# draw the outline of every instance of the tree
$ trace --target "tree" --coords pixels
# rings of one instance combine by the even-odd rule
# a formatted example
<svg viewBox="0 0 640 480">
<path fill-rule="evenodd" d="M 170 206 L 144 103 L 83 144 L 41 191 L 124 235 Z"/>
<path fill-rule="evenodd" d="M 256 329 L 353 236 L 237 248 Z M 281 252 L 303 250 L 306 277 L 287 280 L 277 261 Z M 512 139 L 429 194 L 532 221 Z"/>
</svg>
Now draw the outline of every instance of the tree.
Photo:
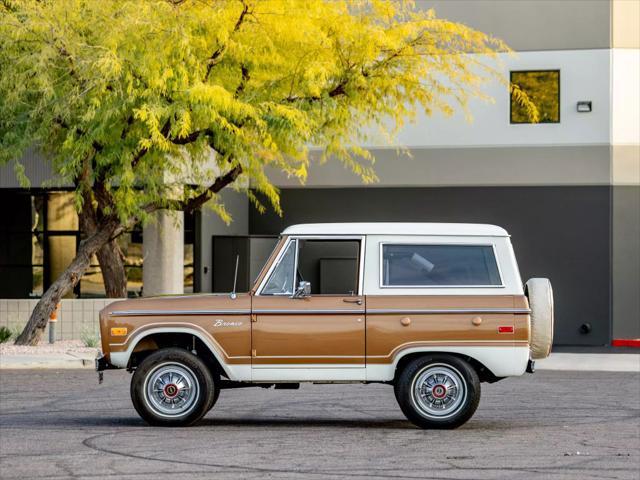
<svg viewBox="0 0 640 480">
<path fill-rule="evenodd" d="M 116 237 L 136 223 L 148 221 L 151 213 L 161 209 L 192 211 L 206 205 L 230 221 L 217 193 L 227 186 L 243 192 L 261 212 L 268 204 L 279 213 L 278 192 L 265 173 L 269 166 L 305 182 L 311 145 L 323 149 L 323 158 L 336 157 L 365 182 L 376 181 L 371 154 L 360 146 L 371 126 L 383 128 L 390 118 L 398 129 L 418 111 L 452 113 L 457 106 L 465 110 L 470 97 L 483 97 L 482 83 L 502 76 L 486 59 L 508 50 L 504 43 L 467 26 L 436 18 L 433 11 L 417 11 L 411 2 L 328 0 L 108 0 L 94 1 L 0 0 L 0 162 L 14 162 L 18 176 L 27 183 L 18 160 L 26 148 L 35 146 L 47 154 L 57 175 L 74 184 L 76 204 L 86 234 L 72 263 L 41 297 L 17 343 L 36 344 L 57 301 L 78 282 L 95 253 L 103 264 L 118 268 Z"/>
</svg>

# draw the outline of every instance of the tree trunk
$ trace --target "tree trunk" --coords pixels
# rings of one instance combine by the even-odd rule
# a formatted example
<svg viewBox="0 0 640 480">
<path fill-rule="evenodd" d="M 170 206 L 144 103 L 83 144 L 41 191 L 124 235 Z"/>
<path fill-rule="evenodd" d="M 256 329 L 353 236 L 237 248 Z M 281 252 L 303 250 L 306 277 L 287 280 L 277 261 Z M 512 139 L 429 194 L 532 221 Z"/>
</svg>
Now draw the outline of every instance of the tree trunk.
<svg viewBox="0 0 640 480">
<path fill-rule="evenodd" d="M 127 296 L 127 282 L 124 264 L 124 258 L 121 250 L 115 239 L 111 240 L 98 250 L 97 255 L 103 278 L 107 298 L 122 298 Z"/>
<path fill-rule="evenodd" d="M 122 298 L 127 296 L 126 281 L 126 274 L 124 266 L 124 257 L 120 248 L 115 239 L 112 239 L 100 248 L 96 254 L 101 270 L 107 298 Z M 79 213 L 79 217 L 81 228 L 85 235 L 89 237 L 95 234 L 98 229 L 98 217 L 90 191 L 86 190 L 83 192 L 84 200 L 82 207 Z"/>
<path fill-rule="evenodd" d="M 92 256 L 119 234 L 123 227 L 117 219 L 109 219 L 101 224 L 95 233 L 81 242 L 75 258 L 59 278 L 49 287 L 35 307 L 26 326 L 16 340 L 16 345 L 36 345 L 40 339 L 45 329 L 51 314 L 62 297 L 76 285 L 90 264 Z"/>
</svg>

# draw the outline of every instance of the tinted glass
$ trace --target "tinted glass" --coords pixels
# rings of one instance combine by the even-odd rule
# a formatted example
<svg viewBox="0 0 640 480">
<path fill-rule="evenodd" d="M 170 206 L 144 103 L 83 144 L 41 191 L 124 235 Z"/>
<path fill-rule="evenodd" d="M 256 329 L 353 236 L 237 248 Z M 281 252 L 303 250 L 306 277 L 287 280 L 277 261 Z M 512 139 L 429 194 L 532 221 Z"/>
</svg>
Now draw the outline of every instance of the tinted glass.
<svg viewBox="0 0 640 480">
<path fill-rule="evenodd" d="M 309 281 L 311 285 L 311 293 L 315 295 L 354 295 L 358 290 L 358 262 L 360 242 L 356 240 L 298 240 L 299 246 L 297 274 L 297 281 Z"/>
<path fill-rule="evenodd" d="M 294 268 L 295 258 L 296 242 L 292 240 L 289 244 L 286 251 L 275 268 L 270 277 L 262 292 L 263 295 L 292 295 L 294 286 Z"/>
<path fill-rule="evenodd" d="M 560 73 L 557 69 L 547 71 L 511 71 L 511 83 L 524 92 L 535 105 L 538 110 L 540 123 L 560 123 Z M 511 123 L 532 123 L 525 108 L 520 105 L 516 100 L 514 95 L 512 95 L 511 102 Z"/>
<path fill-rule="evenodd" d="M 383 286 L 487 286 L 502 285 L 492 246 L 452 245 L 383 245 L 382 271 Z"/>
</svg>

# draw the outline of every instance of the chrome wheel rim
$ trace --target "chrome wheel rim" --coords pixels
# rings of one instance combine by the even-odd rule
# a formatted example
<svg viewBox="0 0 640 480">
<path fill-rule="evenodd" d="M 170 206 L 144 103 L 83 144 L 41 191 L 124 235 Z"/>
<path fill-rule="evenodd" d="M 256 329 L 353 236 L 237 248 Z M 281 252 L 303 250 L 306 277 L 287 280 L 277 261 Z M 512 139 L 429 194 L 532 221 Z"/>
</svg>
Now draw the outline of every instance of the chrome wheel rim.
<svg viewBox="0 0 640 480">
<path fill-rule="evenodd" d="M 467 395 L 466 385 L 460 373 L 453 367 L 443 364 L 433 364 L 426 367 L 415 376 L 412 388 L 413 402 L 423 416 L 433 418 L 444 419 L 452 416 L 457 413 L 463 405 Z"/>
<path fill-rule="evenodd" d="M 193 409 L 199 396 L 199 386 L 194 372 L 184 365 L 172 363 L 166 363 L 158 366 L 149 373 L 145 385 L 145 398 L 149 407 L 155 414 L 165 417 L 174 417 L 186 415 Z"/>
</svg>

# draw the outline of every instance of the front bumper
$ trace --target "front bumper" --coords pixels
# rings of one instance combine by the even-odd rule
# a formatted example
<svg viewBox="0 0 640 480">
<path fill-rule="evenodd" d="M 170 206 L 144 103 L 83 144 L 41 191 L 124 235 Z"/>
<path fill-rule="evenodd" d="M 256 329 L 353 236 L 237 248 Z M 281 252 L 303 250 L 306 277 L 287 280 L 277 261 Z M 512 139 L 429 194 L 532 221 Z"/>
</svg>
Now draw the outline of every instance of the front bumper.
<svg viewBox="0 0 640 480">
<path fill-rule="evenodd" d="M 103 380 L 103 371 L 106 370 L 119 368 L 110 364 L 107 360 L 104 354 L 100 353 L 95 360 L 95 368 L 98 373 L 99 384 L 101 384 Z"/>
<path fill-rule="evenodd" d="M 117 368 L 110 364 L 102 353 L 101 353 L 96 357 L 95 362 L 95 368 L 97 372 L 101 372 L 105 370 Z"/>
</svg>

